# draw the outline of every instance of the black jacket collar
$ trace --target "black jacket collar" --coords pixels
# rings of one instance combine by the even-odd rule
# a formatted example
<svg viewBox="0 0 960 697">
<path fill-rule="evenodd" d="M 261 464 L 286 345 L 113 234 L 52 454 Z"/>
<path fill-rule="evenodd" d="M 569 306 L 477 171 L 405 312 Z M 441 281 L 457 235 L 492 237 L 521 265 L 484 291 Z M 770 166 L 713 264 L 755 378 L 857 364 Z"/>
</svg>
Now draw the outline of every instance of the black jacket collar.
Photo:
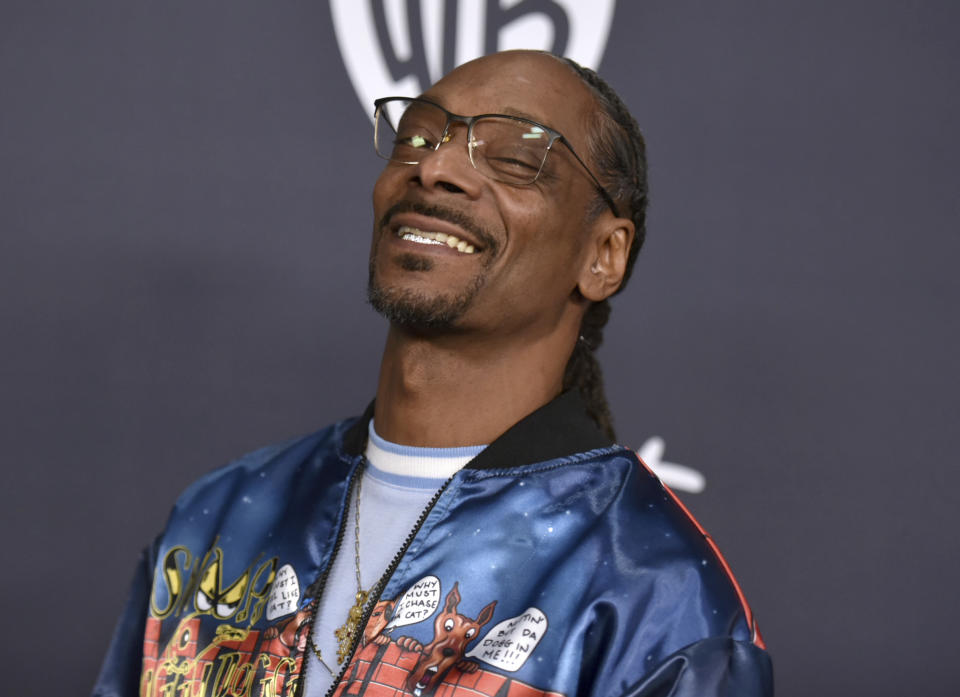
<svg viewBox="0 0 960 697">
<path fill-rule="evenodd" d="M 581 397 L 574 389 L 560 395 L 521 420 L 505 432 L 466 465 L 467 469 L 498 469 L 544 461 L 595 449 L 608 447 L 613 444 L 600 430 L 587 414 Z M 365 450 L 369 423 L 375 413 L 372 401 L 363 415 L 349 429 L 345 435 L 344 446 L 347 453 L 360 456 Z"/>
</svg>

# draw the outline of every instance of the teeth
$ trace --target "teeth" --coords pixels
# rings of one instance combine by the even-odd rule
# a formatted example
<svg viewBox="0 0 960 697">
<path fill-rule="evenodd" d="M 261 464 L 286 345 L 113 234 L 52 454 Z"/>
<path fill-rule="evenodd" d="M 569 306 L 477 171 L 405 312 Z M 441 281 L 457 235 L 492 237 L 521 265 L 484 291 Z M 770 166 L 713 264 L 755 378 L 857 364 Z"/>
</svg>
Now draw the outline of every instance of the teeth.
<svg viewBox="0 0 960 697">
<path fill-rule="evenodd" d="M 476 252 L 476 248 L 471 244 L 453 235 L 441 232 L 433 232 L 420 230 L 411 226 L 403 225 L 397 231 L 397 235 L 402 239 L 422 244 L 435 245 L 441 245 L 445 244 L 451 248 L 466 254 L 472 254 Z"/>
</svg>

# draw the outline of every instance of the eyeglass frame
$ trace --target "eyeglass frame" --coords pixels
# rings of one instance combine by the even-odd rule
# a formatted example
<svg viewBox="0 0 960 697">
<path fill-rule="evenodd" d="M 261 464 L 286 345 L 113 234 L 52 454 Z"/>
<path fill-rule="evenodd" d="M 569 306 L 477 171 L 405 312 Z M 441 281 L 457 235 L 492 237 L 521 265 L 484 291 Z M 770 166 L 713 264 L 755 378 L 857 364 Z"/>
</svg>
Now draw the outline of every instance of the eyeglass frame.
<svg viewBox="0 0 960 697">
<path fill-rule="evenodd" d="M 554 144 L 559 141 L 565 146 L 590 177 L 599 192 L 616 217 L 621 217 L 613 198 L 564 136 L 558 130 L 528 118 L 506 114 L 488 113 L 471 116 L 459 115 L 428 99 L 417 97 L 388 96 L 374 100 L 374 144 L 376 154 L 387 161 L 413 165 L 419 164 L 420 160 L 414 162 L 384 157 L 377 147 L 379 123 L 383 105 L 388 102 L 396 100 L 404 100 L 408 102 L 418 102 L 428 104 L 441 110 L 447 117 L 441 136 L 431 150 L 436 152 L 442 144 L 450 141 L 449 130 L 451 123 L 464 123 L 467 127 L 467 140 L 468 160 L 477 171 L 492 179 L 497 180 L 484 173 L 475 163 L 470 147 L 472 141 L 474 124 L 479 120 L 493 117 L 513 120 L 543 129 L 550 137 L 538 170 L 531 181 L 524 185 L 530 185 L 538 179 L 548 156 Z M 392 130 L 396 133 L 396 127 L 385 117 Z"/>
</svg>

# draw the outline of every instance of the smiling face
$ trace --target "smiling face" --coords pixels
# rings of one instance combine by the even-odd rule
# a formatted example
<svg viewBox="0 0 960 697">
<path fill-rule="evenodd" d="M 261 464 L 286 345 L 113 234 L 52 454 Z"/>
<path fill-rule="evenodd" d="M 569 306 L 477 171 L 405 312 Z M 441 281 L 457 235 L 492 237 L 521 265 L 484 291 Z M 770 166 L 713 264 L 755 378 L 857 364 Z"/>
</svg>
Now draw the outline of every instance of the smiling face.
<svg viewBox="0 0 960 697">
<path fill-rule="evenodd" d="M 451 124 L 450 139 L 435 151 L 425 153 L 417 165 L 388 162 L 373 189 L 375 224 L 370 263 L 370 303 L 395 323 L 412 328 L 504 333 L 548 333 L 581 297 L 576 292 L 579 280 L 595 254 L 588 243 L 593 223 L 587 215 L 597 191 L 588 175 L 564 146 L 555 143 L 536 182 L 519 187 L 490 179 L 470 165 L 465 124 Z M 551 56 L 528 52 L 509 52 L 481 58 L 458 68 L 422 95 L 457 114 L 505 113 L 529 118 L 559 130 L 589 165 L 588 130 L 595 101 L 585 85 L 563 64 Z"/>
</svg>

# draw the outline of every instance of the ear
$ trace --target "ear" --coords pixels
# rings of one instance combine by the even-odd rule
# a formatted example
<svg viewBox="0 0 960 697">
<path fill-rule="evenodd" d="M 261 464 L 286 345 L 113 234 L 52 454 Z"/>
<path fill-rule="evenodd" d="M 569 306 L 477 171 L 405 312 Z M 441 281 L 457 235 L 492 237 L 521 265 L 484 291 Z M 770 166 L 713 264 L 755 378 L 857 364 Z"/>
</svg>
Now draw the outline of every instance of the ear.
<svg viewBox="0 0 960 697">
<path fill-rule="evenodd" d="M 492 619 L 495 606 L 497 601 L 494 600 L 482 609 L 475 621 L 482 627 Z"/>
<path fill-rule="evenodd" d="M 585 298 L 594 302 L 602 301 L 614 293 L 620 287 L 625 274 L 629 253 L 635 234 L 634 224 L 630 219 L 602 216 L 593 226 L 582 260 L 582 266 L 578 283 L 578 289 Z"/>
<path fill-rule="evenodd" d="M 448 594 L 445 600 L 444 613 L 456 613 L 457 606 L 461 599 L 458 589 L 458 582 L 455 582 L 454 586 Z"/>
</svg>

